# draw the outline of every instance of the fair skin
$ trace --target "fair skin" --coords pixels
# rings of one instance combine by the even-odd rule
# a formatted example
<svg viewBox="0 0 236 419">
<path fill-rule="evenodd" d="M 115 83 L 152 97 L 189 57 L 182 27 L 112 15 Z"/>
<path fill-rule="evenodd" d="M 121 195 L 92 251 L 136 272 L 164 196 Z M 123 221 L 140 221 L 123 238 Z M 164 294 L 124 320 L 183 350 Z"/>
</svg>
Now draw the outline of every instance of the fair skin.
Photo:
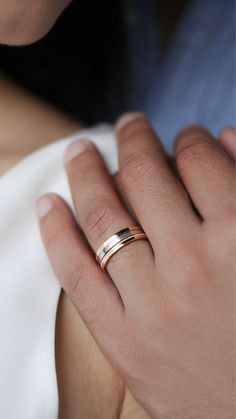
<svg viewBox="0 0 236 419">
<path fill-rule="evenodd" d="M 72 0 L 10 0 L 0 0 L 0 44 L 15 45 L 26 45 L 36 41 L 43 37 L 48 32 L 62 12 L 69 4 Z"/>
<path fill-rule="evenodd" d="M 182 318 L 182 311 L 186 311 L 186 295 L 176 286 L 178 302 L 172 300 L 174 308 L 180 308 L 177 312 L 177 326 L 186 333 L 181 335 L 181 342 L 174 336 L 163 333 L 157 336 L 157 349 L 153 344 L 157 328 L 152 316 L 154 304 L 155 313 L 162 314 L 158 330 L 164 329 L 164 325 L 176 326 L 175 310 L 168 311 L 168 297 L 158 289 L 159 298 L 152 304 L 142 295 L 142 308 L 144 312 L 141 325 L 146 328 L 148 316 L 154 326 L 151 339 L 149 326 L 145 331 L 151 350 L 152 360 L 146 358 L 139 338 L 143 328 L 137 325 L 137 313 L 132 317 L 131 328 L 129 322 L 124 330 L 137 340 L 138 346 L 128 341 L 121 353 L 115 356 L 111 348 L 116 342 L 111 335 L 111 345 L 104 345 L 101 338 L 103 327 L 89 320 L 89 307 L 87 299 L 68 294 L 75 306 L 63 292 L 58 309 L 56 336 L 56 356 L 60 406 L 59 412 L 60 418 L 104 417 L 109 411 L 110 417 L 144 418 L 148 417 L 130 395 L 119 376 L 106 361 L 87 328 L 86 323 L 110 361 L 126 380 L 135 396 L 155 418 L 157 412 L 166 417 L 177 417 L 176 411 L 184 418 L 180 406 L 185 406 L 183 413 L 193 417 L 196 412 L 196 393 L 199 397 L 201 410 L 197 417 L 209 417 L 231 418 L 233 413 L 230 381 L 231 375 L 226 373 L 231 365 L 229 351 L 233 334 L 224 326 L 232 322 L 232 293 L 230 300 L 232 260 L 227 265 L 224 271 L 221 266 L 214 266 L 218 278 L 223 277 L 227 279 L 222 299 L 218 299 L 220 305 L 214 312 L 214 305 L 217 301 L 217 292 L 213 296 L 213 303 L 209 296 L 210 308 L 206 311 L 204 304 L 201 314 L 196 309 L 196 301 L 202 304 L 205 276 L 194 272 L 200 282 L 200 290 L 196 289 L 193 281 L 183 278 L 183 291 L 187 290 L 187 297 L 193 297 L 187 303 L 187 310 L 190 309 L 192 322 Z M 21 105 L 17 107 L 14 100 L 13 115 L 14 125 L 6 123 L 10 120 L 9 108 L 2 99 L 0 105 L 5 112 L 6 120 L 2 116 L 0 135 L 0 169 L 2 173 L 32 149 L 31 142 L 34 137 L 34 149 L 78 129 L 79 124 L 55 110 L 24 94 L 7 83 L 6 98 L 14 98 L 14 89 Z M 37 0 L 8 1 L 0 0 L 0 43 L 12 45 L 24 45 L 38 40 L 49 30 L 63 10 L 70 2 L 66 0 Z M 232 158 L 235 151 L 235 131 L 228 127 L 220 136 L 221 143 Z M 206 313 L 211 319 L 205 345 L 201 346 L 198 337 L 204 337 Z M 197 386 L 199 382 L 194 372 L 201 374 L 202 369 L 206 379 L 204 383 L 207 392 Z M 228 237 L 223 228 L 221 242 L 221 249 L 228 248 Z M 178 384 L 188 390 L 186 396 L 188 404 L 180 397 L 184 394 L 175 390 Z M 220 355 L 225 355 L 224 362 L 218 362 L 216 367 L 209 357 L 214 355 L 217 362 L 218 349 Z M 151 366 L 152 380 L 149 380 L 149 368 L 140 368 L 140 360 Z M 166 403 L 165 397 L 168 393 L 168 389 L 175 403 Z M 200 348 L 205 355 L 201 363 L 197 363 Z M 158 406 L 156 406 L 156 394 L 152 400 L 153 386 L 158 392 Z M 171 352 L 175 346 L 179 349 L 184 349 L 181 355 L 176 350 L 175 357 Z M 164 379 L 156 381 L 156 363 L 160 366 L 157 377 Z M 188 343 L 193 355 L 188 357 L 189 353 L 184 345 Z M 217 339 L 220 335 L 224 342 L 223 350 Z M 206 285 L 213 285 L 211 279 L 206 275 Z M 192 327 L 196 318 L 201 327 Z M 211 398 L 217 398 L 219 406 L 215 403 L 211 403 Z M 156 355 L 155 349 L 163 356 L 160 360 Z M 209 377 L 206 373 L 214 370 L 215 374 Z M 190 329 L 193 340 L 187 339 Z M 222 366 L 222 375 L 215 372 Z M 183 267 L 189 263 L 183 258 Z M 76 316 L 76 309 L 80 312 L 81 317 Z M 207 259 L 204 264 L 199 264 L 207 268 Z M 86 275 L 84 279 L 83 291 L 86 284 Z M 212 287 L 208 286 L 206 291 L 212 291 Z M 136 290 L 130 288 L 130 292 L 135 294 Z M 185 370 L 193 374 L 182 374 Z M 221 328 L 222 318 L 226 320 Z M 23 101 L 27 108 L 21 107 Z M 171 364 L 170 372 L 166 367 Z M 176 365 L 181 366 L 180 373 Z M 158 292 L 154 289 L 153 297 Z M 156 310 L 157 300 L 160 305 Z M 191 393 L 191 386 L 196 386 Z M 214 348 L 209 355 L 212 344 Z M 164 300 L 166 307 L 161 306 Z M 197 299 L 193 291 L 197 291 Z M 92 328 L 96 326 L 96 334 Z M 49 225 L 54 226 L 54 220 Z M 193 375 L 196 381 L 191 381 Z M 178 278 L 175 271 L 176 283 Z"/>
<path fill-rule="evenodd" d="M 82 143 L 73 143 L 66 152 L 66 169 L 82 235 L 70 210 L 61 198 L 51 193 L 38 201 L 38 212 L 43 240 L 56 275 L 80 315 L 109 361 L 123 378 L 131 392 L 153 418 L 196 419 L 233 419 L 235 415 L 234 387 L 235 383 L 235 170 L 233 159 L 235 155 L 235 135 L 230 147 L 224 148 L 206 129 L 196 126 L 186 128 L 178 134 L 175 152 L 175 157 L 180 180 L 176 178 L 170 169 L 162 146 L 143 114 L 127 115 L 118 123 L 117 132 L 120 170 L 119 177 L 121 187 L 149 240 L 132 243 L 113 256 L 108 265 L 108 272 L 104 272 L 95 261 L 93 252 L 111 235 L 136 221 L 122 204 L 112 181 L 96 148 L 87 139 Z"/>
<path fill-rule="evenodd" d="M 56 321 L 55 342 L 56 366 L 59 397 L 59 419 L 92 418 L 101 419 L 119 417 L 123 419 L 148 419 L 148 416 L 125 388 L 124 384 L 119 376 L 105 359 L 82 319 L 78 315 L 73 305 L 63 290 L 58 304 Z M 33 151 L 51 142 L 83 129 L 81 124 L 39 100 L 17 86 L 1 75 L 0 82 L 0 173 L 1 176 L 16 163 Z M 106 416 L 109 411 L 110 417 Z"/>
<path fill-rule="evenodd" d="M 119 377 L 105 360 L 98 347 L 81 318 L 69 299 L 63 291 L 58 304 L 55 343 L 57 376 L 59 393 L 59 419 L 73 419 L 77 417 L 86 419 L 90 417 L 102 418 L 106 417 L 104 413 L 109 411 L 112 417 L 145 419 L 149 417 L 134 400 L 128 391 L 124 391 L 124 386 Z M 0 106 L 1 123 L 0 128 L 0 173 L 2 174 L 27 154 L 48 143 L 80 129 L 81 125 L 35 98 L 11 83 L 6 78 L 0 77 L 0 84 L 1 95 Z M 225 128 L 220 135 L 220 141 L 233 155 L 235 148 L 235 131 L 231 128 Z M 118 414 L 122 406 L 122 413 Z M 122 405 L 124 393 L 125 397 Z"/>
</svg>

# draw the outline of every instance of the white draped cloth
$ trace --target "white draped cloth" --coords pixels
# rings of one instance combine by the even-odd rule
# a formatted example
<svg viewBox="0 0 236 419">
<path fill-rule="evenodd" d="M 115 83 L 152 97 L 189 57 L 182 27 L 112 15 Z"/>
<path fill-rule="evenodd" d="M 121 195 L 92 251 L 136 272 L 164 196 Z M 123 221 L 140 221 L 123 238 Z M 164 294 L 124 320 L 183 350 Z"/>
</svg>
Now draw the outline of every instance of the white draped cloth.
<svg viewBox="0 0 236 419">
<path fill-rule="evenodd" d="M 37 220 L 35 214 L 35 202 L 38 197 L 47 192 L 55 192 L 59 194 L 72 206 L 71 198 L 63 163 L 63 156 L 66 148 L 71 141 L 87 136 L 98 146 L 106 161 L 109 169 L 113 174 L 118 168 L 116 146 L 112 129 L 105 125 L 78 133 L 49 145 L 35 152 L 23 160 L 0 178 L 0 419 L 56 419 L 58 415 L 58 393 L 55 363 L 55 326 L 57 307 L 61 288 L 51 269 L 41 241 Z"/>
</svg>

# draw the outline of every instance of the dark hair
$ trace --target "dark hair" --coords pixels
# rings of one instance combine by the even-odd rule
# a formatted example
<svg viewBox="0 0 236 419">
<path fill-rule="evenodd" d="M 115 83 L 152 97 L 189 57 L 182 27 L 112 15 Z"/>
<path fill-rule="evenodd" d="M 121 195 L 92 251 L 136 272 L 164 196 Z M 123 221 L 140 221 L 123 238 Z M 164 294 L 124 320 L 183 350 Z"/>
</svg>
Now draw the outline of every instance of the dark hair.
<svg viewBox="0 0 236 419">
<path fill-rule="evenodd" d="M 126 108 L 122 93 L 121 84 L 124 62 L 124 57 L 123 53 L 125 45 L 123 14 L 123 1 L 101 0 L 97 1 L 85 0 L 75 0 L 60 18 L 49 34 L 42 40 L 32 45 L 23 47 L 0 47 L 0 60 L 1 70 L 22 85 L 30 89 L 36 94 L 86 123 L 94 123 L 103 119 L 112 120 L 117 116 L 117 110 Z"/>
</svg>

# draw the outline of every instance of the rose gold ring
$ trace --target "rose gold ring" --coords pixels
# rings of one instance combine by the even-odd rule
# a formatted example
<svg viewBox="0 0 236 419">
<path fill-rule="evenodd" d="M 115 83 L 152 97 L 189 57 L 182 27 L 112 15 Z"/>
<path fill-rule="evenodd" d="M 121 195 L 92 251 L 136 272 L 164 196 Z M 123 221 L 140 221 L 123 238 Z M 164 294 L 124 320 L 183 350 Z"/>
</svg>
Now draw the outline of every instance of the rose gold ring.
<svg viewBox="0 0 236 419">
<path fill-rule="evenodd" d="M 99 248 L 96 253 L 96 259 L 99 264 L 103 270 L 105 270 L 110 259 L 114 254 L 118 252 L 121 248 L 134 241 L 143 239 L 148 240 L 147 236 L 141 227 L 136 225 L 131 226 L 126 228 L 120 231 L 113 235 L 104 242 Z"/>
</svg>

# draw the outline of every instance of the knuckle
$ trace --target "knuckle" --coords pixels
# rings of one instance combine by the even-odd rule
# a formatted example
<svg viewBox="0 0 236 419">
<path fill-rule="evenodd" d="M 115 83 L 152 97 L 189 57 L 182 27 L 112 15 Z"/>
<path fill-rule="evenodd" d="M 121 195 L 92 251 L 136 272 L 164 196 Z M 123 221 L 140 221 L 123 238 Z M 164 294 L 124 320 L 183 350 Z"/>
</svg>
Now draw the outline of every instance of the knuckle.
<svg viewBox="0 0 236 419">
<path fill-rule="evenodd" d="M 208 152 L 211 152 L 213 148 L 213 144 L 210 143 L 202 140 L 202 137 L 195 137 L 195 142 L 187 145 L 180 150 L 177 156 L 177 160 L 179 164 L 181 164 L 190 163 L 194 161 L 201 160 L 204 155 Z"/>
<path fill-rule="evenodd" d="M 134 185 L 143 178 L 150 177 L 152 170 L 152 162 L 151 157 L 149 153 L 143 153 L 141 154 L 134 154 L 128 157 L 120 171 L 120 178 L 121 184 L 125 187 L 129 187 Z"/>
<path fill-rule="evenodd" d="M 80 296 L 80 288 L 81 280 L 86 278 L 85 277 L 85 270 L 82 264 L 78 264 L 70 267 L 70 273 L 69 273 L 66 285 L 66 290 L 68 294 L 72 297 L 77 297 L 77 295 Z"/>
<path fill-rule="evenodd" d="M 115 221 L 115 212 L 112 207 L 111 203 L 105 200 L 94 202 L 93 209 L 88 211 L 85 221 L 85 227 L 88 235 L 96 239 L 100 238 L 105 235 L 109 228 Z"/>
<path fill-rule="evenodd" d="M 71 268 L 70 274 L 68 277 L 67 282 L 65 287 L 68 295 L 74 302 L 81 316 L 85 319 L 87 324 L 90 324 L 94 322 L 95 318 L 97 318 L 97 311 L 96 306 L 91 298 L 91 294 L 88 289 L 89 280 L 89 276 L 93 274 L 88 272 L 88 268 L 82 264 L 78 264 Z"/>
<path fill-rule="evenodd" d="M 85 298 L 81 299 L 81 297 L 80 297 L 77 302 L 78 309 L 87 326 L 92 329 L 93 327 L 94 326 L 101 325 L 102 320 L 101 307 L 97 307 L 94 303 L 94 301 L 90 298 L 89 297 L 85 299 Z"/>
</svg>

